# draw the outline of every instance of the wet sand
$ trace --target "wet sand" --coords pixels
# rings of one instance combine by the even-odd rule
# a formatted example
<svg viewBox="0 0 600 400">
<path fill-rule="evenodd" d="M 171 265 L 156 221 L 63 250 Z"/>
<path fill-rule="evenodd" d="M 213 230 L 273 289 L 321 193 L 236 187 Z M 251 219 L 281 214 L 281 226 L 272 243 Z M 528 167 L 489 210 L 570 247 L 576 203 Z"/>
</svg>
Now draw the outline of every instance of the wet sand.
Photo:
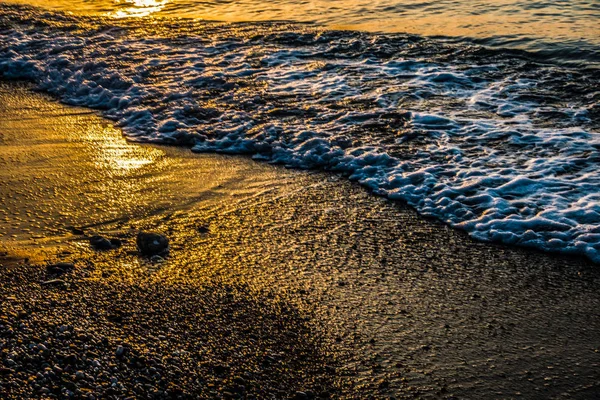
<svg viewBox="0 0 600 400">
<path fill-rule="evenodd" d="M 295 322 L 304 321 L 293 347 L 316 349 L 290 381 L 297 382 L 310 375 L 321 392 L 344 398 L 384 397 L 409 398 L 592 398 L 600 396 L 600 275 L 598 267 L 585 260 L 478 242 L 437 222 L 425 219 L 403 205 L 374 196 L 338 175 L 283 169 L 239 157 L 191 154 L 188 150 L 126 143 L 115 127 L 88 110 L 63 106 L 22 86 L 3 85 L 0 91 L 0 167 L 1 180 L 0 249 L 10 259 L 0 271 L 5 306 L 11 310 L 28 307 L 28 293 L 39 293 L 46 262 L 69 261 L 80 267 L 68 277 L 74 288 L 89 286 L 114 288 L 202 288 L 229 285 L 252 300 L 280 310 L 269 315 L 289 314 L 291 320 L 281 326 L 281 339 Z M 152 262 L 135 253 L 135 235 L 140 229 L 164 232 L 173 241 L 170 256 L 163 262 Z M 123 248 L 100 253 L 91 249 L 87 237 L 95 233 L 124 240 Z M 92 312 L 84 315 L 82 329 L 103 331 L 104 320 Z M 130 347 L 140 349 L 150 333 L 137 327 L 127 340 Z M 92 296 L 84 296 L 78 307 L 94 311 L 98 306 Z M 155 295 L 138 295 L 146 304 L 161 303 L 161 290 Z M 163 319 L 177 325 L 178 312 L 167 307 Z M 138 309 L 130 295 L 120 307 Z M 31 266 L 14 266 L 29 257 Z M 189 358 L 201 357 L 198 347 Z M 259 319 L 261 306 L 252 308 Z M 235 373 L 246 373 L 244 363 Z M 154 350 L 165 355 L 170 348 Z M 304 389 L 295 383 L 293 391 Z M 194 296 L 181 296 L 190 302 Z"/>
</svg>

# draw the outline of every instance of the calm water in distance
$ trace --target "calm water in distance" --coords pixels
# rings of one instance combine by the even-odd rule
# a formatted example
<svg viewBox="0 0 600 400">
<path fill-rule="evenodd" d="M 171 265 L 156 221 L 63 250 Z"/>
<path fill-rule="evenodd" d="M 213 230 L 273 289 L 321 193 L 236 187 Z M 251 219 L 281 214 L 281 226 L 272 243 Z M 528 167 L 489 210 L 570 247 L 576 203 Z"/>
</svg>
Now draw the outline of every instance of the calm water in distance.
<svg viewBox="0 0 600 400">
<path fill-rule="evenodd" d="M 430 36 L 435 35 L 472 38 L 488 45 L 538 50 L 566 48 L 595 51 L 600 47 L 600 0 L 557 0 L 551 1 L 529 0 L 303 0 L 279 0 L 271 1 L 249 0 L 81 0 L 13 0 L 17 2 L 77 13 L 123 17 L 166 16 L 228 21 L 251 21 L 284 20 L 315 23 L 338 29 L 353 29 L 384 32 L 404 32 Z"/>
</svg>

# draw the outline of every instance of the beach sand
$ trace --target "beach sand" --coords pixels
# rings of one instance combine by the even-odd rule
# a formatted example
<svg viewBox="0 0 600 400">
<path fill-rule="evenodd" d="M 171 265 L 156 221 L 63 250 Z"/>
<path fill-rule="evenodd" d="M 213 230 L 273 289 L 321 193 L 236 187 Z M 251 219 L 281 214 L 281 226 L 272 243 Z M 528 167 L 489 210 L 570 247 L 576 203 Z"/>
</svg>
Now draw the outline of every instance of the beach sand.
<svg viewBox="0 0 600 400">
<path fill-rule="evenodd" d="M 377 197 L 339 175 L 308 171 L 296 171 L 252 161 L 247 158 L 192 153 L 186 149 L 126 143 L 119 130 L 90 110 L 64 106 L 19 84 L 1 84 L 0 89 L 0 250 L 4 255 L 0 272 L 0 344 L 4 374 L 21 379 L 11 390 L 14 397 L 31 394 L 30 372 L 6 361 L 20 347 L 30 352 L 28 343 L 55 337 L 43 346 L 60 346 L 61 325 L 84 335 L 72 351 L 81 353 L 88 331 L 97 340 L 99 364 L 112 364 L 129 394 L 144 379 L 154 382 L 151 374 L 140 379 L 135 362 L 144 364 L 148 358 L 164 360 L 161 369 L 173 367 L 173 346 L 185 344 L 180 377 L 169 375 L 151 389 L 166 393 L 169 378 L 187 395 L 275 397 L 396 398 L 599 398 L 600 394 L 600 269 L 586 260 L 479 242 L 436 221 L 423 218 L 405 205 Z M 142 230 L 163 232 L 171 241 L 171 252 L 165 260 L 148 260 L 135 251 L 135 235 Z M 76 270 L 63 275 L 58 285 L 39 284 L 48 279 L 45 264 L 59 261 L 72 262 Z M 88 238 L 95 233 L 124 241 L 122 248 L 101 252 L 91 249 Z M 116 347 L 124 343 L 137 356 L 150 351 L 151 356 L 124 363 L 115 357 Z M 77 382 L 76 370 L 66 375 Z M 208 381 L 193 379 L 208 374 Z M 192 312 L 187 305 L 199 304 Z"/>
</svg>

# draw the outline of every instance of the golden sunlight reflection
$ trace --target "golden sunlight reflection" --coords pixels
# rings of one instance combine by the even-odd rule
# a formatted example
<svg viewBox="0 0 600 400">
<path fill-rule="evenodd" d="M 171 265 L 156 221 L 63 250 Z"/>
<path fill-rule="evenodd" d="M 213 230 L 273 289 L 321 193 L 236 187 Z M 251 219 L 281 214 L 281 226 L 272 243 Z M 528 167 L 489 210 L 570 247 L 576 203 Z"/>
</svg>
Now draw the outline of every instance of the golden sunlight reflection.
<svg viewBox="0 0 600 400">
<path fill-rule="evenodd" d="M 157 159 L 164 155 L 162 151 L 156 148 L 145 146 L 135 145 L 124 140 L 120 131 L 110 126 L 100 127 L 97 125 L 88 128 L 84 141 L 91 144 L 90 149 L 90 154 L 98 168 L 110 171 L 112 175 L 126 175 L 131 172 L 152 163 Z"/>
<path fill-rule="evenodd" d="M 158 12 L 162 10 L 169 0 L 114 0 L 118 6 L 124 6 L 126 7 L 112 13 L 113 16 L 119 18 L 138 18 L 145 17 Z"/>
</svg>

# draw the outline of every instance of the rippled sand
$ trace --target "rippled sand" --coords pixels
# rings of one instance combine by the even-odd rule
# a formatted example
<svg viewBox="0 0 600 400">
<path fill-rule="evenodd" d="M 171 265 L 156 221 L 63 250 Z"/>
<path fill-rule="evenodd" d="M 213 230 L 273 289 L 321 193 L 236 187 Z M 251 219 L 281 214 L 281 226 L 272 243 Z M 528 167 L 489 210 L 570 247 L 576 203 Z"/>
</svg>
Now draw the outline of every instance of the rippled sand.
<svg viewBox="0 0 600 400">
<path fill-rule="evenodd" d="M 32 255 L 35 262 L 60 259 L 93 265 L 90 278 L 108 282 L 137 281 L 162 285 L 217 279 L 271 292 L 297 306 L 329 340 L 343 364 L 336 376 L 345 397 L 363 397 L 369 394 L 424 398 L 456 396 L 462 398 L 539 398 L 568 397 L 586 399 L 599 395 L 600 276 L 597 268 L 580 259 L 558 257 L 477 242 L 438 223 L 424 219 L 402 205 L 373 196 L 365 190 L 334 175 L 286 170 L 242 158 L 193 154 L 173 148 L 128 144 L 111 124 L 84 109 L 66 107 L 19 87 L 3 85 L 0 92 L 1 183 L 0 250 L 16 256 Z M 153 263 L 136 255 L 133 235 L 142 228 L 165 232 L 172 240 L 172 253 L 164 263 Z M 92 252 L 85 237 L 96 232 L 124 239 L 123 249 L 107 252 Z M 71 226 L 85 230 L 84 236 L 72 233 Z"/>
</svg>

